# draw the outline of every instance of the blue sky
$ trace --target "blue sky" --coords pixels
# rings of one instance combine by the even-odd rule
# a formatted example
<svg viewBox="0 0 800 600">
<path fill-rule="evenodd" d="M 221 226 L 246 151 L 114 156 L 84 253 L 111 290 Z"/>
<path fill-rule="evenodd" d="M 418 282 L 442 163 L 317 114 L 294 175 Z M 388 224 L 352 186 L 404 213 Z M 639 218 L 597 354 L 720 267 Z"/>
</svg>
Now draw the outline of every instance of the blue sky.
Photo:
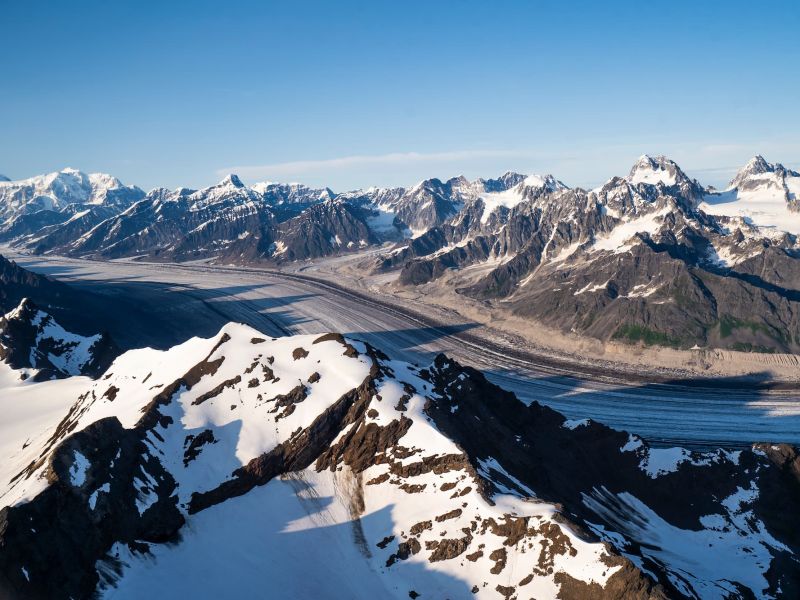
<svg viewBox="0 0 800 600">
<path fill-rule="evenodd" d="M 341 190 L 370 185 L 406 185 L 428 176 L 494 176 L 506 170 L 551 172 L 570 185 L 589 186 L 626 171 L 641 153 L 666 153 L 704 183 L 719 184 L 754 153 L 800 168 L 800 2 L 711 2 L 471 2 L 352 2 L 88 2 L 0 0 L 3 25 L 0 40 L 0 172 L 17 179 L 67 166 L 110 173 L 145 188 L 209 185 L 231 170 L 250 183 L 260 180 L 297 181 Z"/>
</svg>

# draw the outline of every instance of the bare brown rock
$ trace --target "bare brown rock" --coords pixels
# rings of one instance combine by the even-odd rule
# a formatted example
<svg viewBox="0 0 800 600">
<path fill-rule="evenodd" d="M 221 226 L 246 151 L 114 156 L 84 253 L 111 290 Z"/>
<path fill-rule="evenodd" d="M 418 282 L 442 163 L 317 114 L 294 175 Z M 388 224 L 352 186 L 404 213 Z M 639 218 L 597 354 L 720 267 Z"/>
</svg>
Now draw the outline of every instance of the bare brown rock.
<svg viewBox="0 0 800 600">
<path fill-rule="evenodd" d="M 221 394 L 224 389 L 233 387 L 241 382 L 241 375 L 238 375 L 233 378 L 222 382 L 209 391 L 198 396 L 192 403 L 194 405 L 198 405 Z"/>
<path fill-rule="evenodd" d="M 458 508 L 441 515 L 440 515 L 435 518 L 436 522 L 443 522 L 447 520 L 452 519 L 459 517 L 462 513 L 461 509 Z"/>
<path fill-rule="evenodd" d="M 496 575 L 501 573 L 504 569 L 506 565 L 507 561 L 507 552 L 505 548 L 499 548 L 490 553 L 489 558 L 495 562 L 494 566 L 490 570 L 491 573 Z"/>
<path fill-rule="evenodd" d="M 419 535 L 424 531 L 432 529 L 432 521 L 428 520 L 417 523 L 410 528 L 410 533 L 413 535 Z"/>
</svg>

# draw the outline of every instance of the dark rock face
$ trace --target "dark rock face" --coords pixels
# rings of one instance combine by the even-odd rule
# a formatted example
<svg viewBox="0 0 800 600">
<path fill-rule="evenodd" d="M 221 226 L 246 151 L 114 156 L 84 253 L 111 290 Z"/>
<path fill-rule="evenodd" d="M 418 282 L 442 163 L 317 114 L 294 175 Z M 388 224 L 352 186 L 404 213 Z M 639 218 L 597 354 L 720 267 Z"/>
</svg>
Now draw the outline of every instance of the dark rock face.
<svg viewBox="0 0 800 600">
<path fill-rule="evenodd" d="M 137 255 L 145 255 L 174 260 L 196 259 L 212 256 L 241 236 L 273 219 L 272 213 L 258 196 L 236 180 L 224 182 L 201 193 L 183 189 L 176 192 L 157 190 L 122 214 L 106 221 L 92 230 L 91 234 L 80 239 L 63 249 L 66 253 L 79 255 L 94 254 L 109 258 Z"/>
<path fill-rule="evenodd" d="M 15 263 L 0 256 L 0 310 L 7 312 L 13 309 L 25 298 L 30 298 L 42 306 L 50 304 L 44 299 L 48 299 L 52 302 L 58 301 L 61 297 L 70 293 L 70 289 L 66 285 L 41 275 L 35 274 L 20 267 Z"/>
<path fill-rule="evenodd" d="M 432 179 L 424 181 L 404 194 L 395 206 L 398 218 L 408 227 L 414 230 L 425 230 L 442 224 L 457 213 L 460 208 L 461 202 L 454 192 L 461 184 L 466 182 L 462 179 L 453 179 L 443 182 L 438 179 Z"/>
<path fill-rule="evenodd" d="M 96 377 L 103 373 L 120 351 L 107 333 L 86 338 L 63 330 L 50 315 L 42 311 L 30 300 L 24 298 L 19 306 L 12 312 L 0 318 L 0 358 L 14 369 L 32 369 L 37 371 L 34 377 L 36 381 L 78 375 L 86 375 Z"/>
<path fill-rule="evenodd" d="M 49 210 L 42 210 L 32 213 L 19 215 L 6 222 L 0 229 L 0 240 L 4 241 L 9 241 L 19 239 L 29 235 L 34 234 L 46 228 L 63 224 L 75 213 L 71 206 L 61 211 Z"/>
<path fill-rule="evenodd" d="M 481 194 L 488 192 L 503 192 L 521 184 L 525 180 L 525 176 L 517 173 L 508 172 L 498 178 L 486 180 L 480 179 L 471 182 L 462 176 L 453 178 L 443 182 L 437 178 L 425 180 L 405 192 L 391 205 L 400 221 L 413 231 L 423 232 L 445 224 L 458 215 L 463 208 L 475 202 Z"/>
<path fill-rule="evenodd" d="M 355 251 L 379 241 L 366 222 L 366 214 L 360 209 L 340 201 L 329 201 L 312 207 L 299 216 L 284 223 L 274 232 L 272 244 L 267 249 L 268 257 L 279 262 L 317 258 L 342 252 Z"/>
<path fill-rule="evenodd" d="M 49 487 L 30 502 L 0 510 L 0 595 L 4 598 L 90 598 L 99 581 L 96 563 L 104 557 L 114 543 L 126 544 L 142 549 L 149 543 L 160 543 L 176 540 L 184 520 L 172 495 L 176 483 L 157 459 L 150 455 L 140 430 L 125 430 L 115 418 L 108 417 L 69 437 L 55 449 L 49 459 Z M 156 499 L 142 512 L 135 502 L 142 488 L 137 481 L 156 481 L 153 489 L 148 490 Z M 35 535 L 37 531 L 48 534 Z"/>
<path fill-rule="evenodd" d="M 245 236 L 233 243 L 224 251 L 219 254 L 219 260 L 229 263 L 248 263 L 260 261 L 281 262 L 312 259 L 339 253 L 356 251 L 379 241 L 366 222 L 367 214 L 361 209 L 337 200 L 330 200 L 310 207 L 298 215 L 280 223 L 267 225 L 254 230 L 252 235 Z"/>
</svg>

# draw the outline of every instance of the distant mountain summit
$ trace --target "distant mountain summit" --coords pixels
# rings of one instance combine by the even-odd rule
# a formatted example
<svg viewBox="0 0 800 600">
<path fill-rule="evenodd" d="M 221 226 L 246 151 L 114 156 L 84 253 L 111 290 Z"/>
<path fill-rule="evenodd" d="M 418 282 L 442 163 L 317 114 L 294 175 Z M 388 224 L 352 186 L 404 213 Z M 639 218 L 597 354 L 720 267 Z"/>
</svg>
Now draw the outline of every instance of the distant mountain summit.
<svg viewBox="0 0 800 600">
<path fill-rule="evenodd" d="M 738 219 L 749 225 L 758 227 L 773 240 L 786 232 L 796 235 L 800 234 L 800 173 L 790 169 L 779 163 L 770 163 L 758 154 L 739 170 L 725 191 L 705 194 L 701 208 L 707 213 L 729 220 Z"/>
<path fill-rule="evenodd" d="M 143 197 L 145 192 L 134 186 L 125 186 L 115 177 L 100 173 L 86 174 L 73 168 L 66 168 L 60 171 L 17 181 L 0 181 L 0 218 L 7 218 L 14 215 L 31 213 L 40 210 L 58 211 L 72 204 L 86 205 L 101 205 L 126 206 Z"/>
<path fill-rule="evenodd" d="M 788 169 L 779 163 L 768 163 L 760 154 L 751 159 L 748 163 L 739 170 L 729 185 L 729 189 L 735 188 L 744 189 L 756 187 L 760 184 L 783 180 L 787 178 L 793 179 L 800 178 L 800 173 Z"/>
<path fill-rule="evenodd" d="M 642 155 L 632 167 L 627 178 L 632 183 L 646 183 L 651 184 L 662 183 L 666 185 L 675 185 L 679 180 L 688 179 L 675 162 L 662 155 L 654 157 L 646 155 Z"/>
</svg>

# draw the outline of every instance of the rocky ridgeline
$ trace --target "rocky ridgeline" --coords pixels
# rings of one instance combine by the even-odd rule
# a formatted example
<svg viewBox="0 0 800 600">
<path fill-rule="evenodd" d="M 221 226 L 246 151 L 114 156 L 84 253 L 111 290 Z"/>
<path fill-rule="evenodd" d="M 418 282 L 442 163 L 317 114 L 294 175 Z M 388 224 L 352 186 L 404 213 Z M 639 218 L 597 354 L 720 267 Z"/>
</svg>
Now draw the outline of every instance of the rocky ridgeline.
<svg viewBox="0 0 800 600">
<path fill-rule="evenodd" d="M 154 190 L 146 194 L 107 175 L 86 175 L 70 170 L 19 182 L 0 182 L 0 240 L 32 252 L 101 258 L 139 257 L 163 261 L 208 260 L 231 264 L 276 264 L 321 258 L 389 244 L 371 266 L 376 273 L 396 272 L 398 283 L 408 286 L 436 285 L 483 302 L 500 303 L 514 314 L 557 329 L 607 341 L 765 352 L 800 352 L 800 320 L 798 316 L 800 265 L 800 173 L 757 157 L 743 167 L 723 192 L 706 189 L 668 158 L 642 156 L 625 177 L 613 177 L 595 190 L 571 189 L 552 176 L 526 176 L 509 172 L 496 179 L 428 179 L 411 188 L 372 188 L 339 194 L 296 184 L 265 183 L 247 187 L 234 174 L 205 189 Z"/>
<path fill-rule="evenodd" d="M 72 396 L 63 400 L 63 414 L 24 431 L 2 430 L 16 447 L 0 466 L 0 596 L 14 598 L 134 597 L 223 587 L 233 595 L 270 586 L 271 593 L 292 598 L 317 583 L 328 597 L 397 597 L 561 598 L 796 597 L 800 590 L 800 521 L 791 507 L 800 495 L 800 462 L 794 447 L 764 444 L 747 450 L 703 453 L 653 448 L 640 438 L 588 421 L 572 421 L 536 403 L 527 406 L 480 374 L 441 355 L 426 367 L 395 361 L 366 344 L 336 334 L 269 339 L 251 328 L 230 324 L 212 339 L 194 339 L 164 352 L 146 349 L 121 354 L 100 378 L 20 385 L 64 385 Z"/>
<path fill-rule="evenodd" d="M 736 203 L 739 194 L 747 201 L 747 190 L 778 194 L 777 208 L 792 208 L 782 195 L 800 180 L 781 165 L 769 165 L 759 157 L 738 174 L 726 196 L 709 194 L 669 159 L 642 157 L 626 178 L 613 178 L 596 190 L 559 189 L 531 195 L 517 190 L 517 199 L 487 215 L 485 197 L 468 205 L 453 219 L 424 233 L 403 247 L 378 259 L 375 268 L 379 271 L 399 270 L 399 282 L 420 287 L 445 277 L 458 292 L 476 299 L 501 302 L 515 314 L 569 332 L 590 336 L 605 341 L 613 339 L 686 348 L 697 346 L 768 352 L 799 352 L 800 247 L 790 219 L 785 222 L 790 232 L 756 225 L 751 218 L 710 214 L 705 211 Z"/>
</svg>

